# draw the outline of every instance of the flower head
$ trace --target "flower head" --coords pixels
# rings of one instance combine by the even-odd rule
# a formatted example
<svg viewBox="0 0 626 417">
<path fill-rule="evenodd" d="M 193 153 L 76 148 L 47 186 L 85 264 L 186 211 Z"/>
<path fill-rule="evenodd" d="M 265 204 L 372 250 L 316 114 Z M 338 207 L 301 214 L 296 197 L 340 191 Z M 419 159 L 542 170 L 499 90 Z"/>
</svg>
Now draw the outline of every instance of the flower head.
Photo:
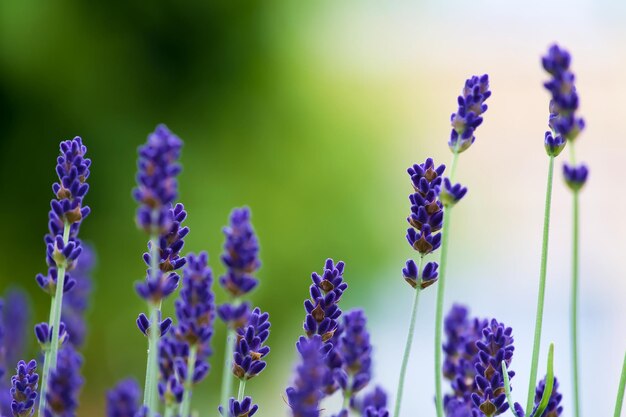
<svg viewBox="0 0 626 417">
<path fill-rule="evenodd" d="M 11 408 L 14 417 L 29 417 L 33 415 L 36 401 L 38 395 L 37 392 L 39 377 L 36 372 L 37 368 L 37 364 L 35 360 L 31 360 L 28 364 L 22 360 L 17 363 L 16 374 L 11 379 L 11 386 L 10 393 L 12 397 Z"/>
<path fill-rule="evenodd" d="M 371 355 L 372 347 L 370 343 L 370 337 L 366 327 L 367 323 L 367 319 L 363 310 L 357 309 L 350 311 L 343 316 L 343 332 L 340 339 L 339 352 L 343 362 L 342 371 L 336 376 L 342 389 L 350 394 L 351 397 L 365 387 L 369 382 L 371 378 L 371 366 L 372 362 Z"/>
<path fill-rule="evenodd" d="M 449 179 L 445 178 L 442 186 L 439 191 L 440 200 L 442 201 L 443 205 L 447 207 L 454 205 L 460 201 L 464 197 L 467 192 L 467 187 L 464 187 L 459 183 L 452 185 Z"/>
<path fill-rule="evenodd" d="M 170 209 L 178 194 L 177 176 L 181 171 L 181 167 L 178 162 L 183 142 L 164 125 L 159 125 L 154 132 L 149 135 L 146 143 L 138 149 L 139 160 L 138 158 L 137 186 L 133 191 L 133 196 L 140 205 L 137 212 L 137 224 L 149 233 L 157 231 L 164 231 L 169 228 L 172 220 Z"/>
<path fill-rule="evenodd" d="M 49 326 L 48 323 L 43 322 L 36 325 L 34 329 L 36 337 L 39 343 L 43 348 L 43 350 L 46 350 L 48 345 L 51 343 L 53 335 L 53 326 Z M 68 338 L 69 336 L 66 330 L 66 325 L 62 322 L 60 322 L 59 329 L 59 345 L 63 344 Z"/>
<path fill-rule="evenodd" d="M 405 281 L 415 289 L 419 285 L 421 289 L 425 289 L 438 281 L 438 264 L 435 262 L 428 262 L 423 269 L 420 276 L 417 264 L 412 260 L 407 260 L 405 268 L 402 270 Z"/>
<path fill-rule="evenodd" d="M 462 94 L 458 98 L 458 108 L 457 112 L 452 114 L 451 119 L 452 130 L 448 144 L 453 153 L 459 153 L 467 149 L 474 143 L 475 139 L 474 133 L 476 128 L 482 124 L 483 120 L 481 116 L 487 109 L 485 102 L 491 95 L 489 88 L 489 79 L 487 74 L 480 76 L 474 76 L 466 80 Z"/>
<path fill-rule="evenodd" d="M 75 411 L 78 405 L 78 394 L 84 382 L 80 374 L 80 369 L 82 365 L 82 358 L 69 343 L 58 352 L 58 359 L 57 368 L 50 373 L 49 387 L 46 396 L 47 400 L 46 417 L 71 417 L 75 416 Z"/>
<path fill-rule="evenodd" d="M 329 371 L 324 359 L 330 347 L 329 345 L 324 343 L 320 335 L 315 335 L 310 338 L 301 337 L 297 343 L 296 346 L 301 358 L 301 362 L 297 367 L 293 386 L 286 389 L 287 401 L 291 408 L 293 417 L 320 417 L 319 405 L 324 396 L 322 389 L 325 379 Z"/>
<path fill-rule="evenodd" d="M 426 255 L 439 248 L 441 244 L 441 233 L 431 234 L 431 227 L 427 224 L 422 227 L 421 231 L 411 228 L 407 230 L 406 238 L 409 244 L 418 252 L 423 255 Z"/>
<path fill-rule="evenodd" d="M 250 305 L 247 301 L 238 305 L 226 303 L 222 305 L 217 308 L 217 314 L 222 321 L 231 329 L 237 329 L 245 325 L 248 319 L 250 312 Z"/>
<path fill-rule="evenodd" d="M 220 414 L 224 417 L 252 417 L 256 413 L 258 409 L 258 405 L 252 403 L 252 397 L 245 397 L 242 401 L 238 401 L 234 398 L 229 398 L 229 406 L 228 410 L 224 410 L 222 406 L 219 406 L 219 410 Z"/>
<path fill-rule="evenodd" d="M 385 410 L 387 407 L 387 393 L 380 386 L 376 386 L 374 389 L 366 394 L 361 398 L 353 398 L 350 403 L 351 408 L 357 410 L 363 414 L 367 408 L 371 408 L 372 407 L 377 410 Z"/>
<path fill-rule="evenodd" d="M 24 291 L 16 289 L 12 289 L 7 292 L 4 302 L 4 309 L 2 309 L 2 300 L 0 300 L 0 346 L 4 346 L 4 363 L 7 364 L 17 363 L 23 353 L 26 346 L 27 326 L 30 321 L 30 305 L 28 296 Z M 0 347 L 0 364 L 2 361 L 2 347 Z M 4 343 L 2 343 L 2 332 L 4 335 Z"/>
<path fill-rule="evenodd" d="M 410 177 L 415 192 L 409 195 L 409 200 L 411 204 L 411 213 L 407 220 L 415 229 L 421 230 L 424 224 L 428 224 L 433 232 L 440 230 L 443 222 L 443 205 L 439 198 L 439 192 L 442 181 L 442 175 L 445 169 L 444 165 L 435 166 L 432 158 L 428 158 L 423 164 L 415 164 L 407 170 Z"/>
<path fill-rule="evenodd" d="M 585 184 L 587 180 L 589 171 L 585 164 L 575 165 L 570 165 L 566 163 L 563 166 L 563 172 L 565 181 L 569 188 L 573 191 L 579 191 Z"/>
<path fill-rule="evenodd" d="M 126 379 L 121 381 L 112 389 L 107 392 L 107 417 L 135 417 L 135 415 L 139 410 L 139 404 L 141 396 L 140 387 L 134 379 Z"/>
<path fill-rule="evenodd" d="M 262 359 L 269 354 L 270 348 L 264 344 L 269 336 L 270 323 L 268 313 L 262 313 L 259 308 L 255 308 L 248 318 L 248 322 L 246 326 L 237 330 L 237 342 L 233 358 L 233 373 L 240 379 L 250 379 L 256 376 L 266 368 L 266 362 Z"/>
</svg>

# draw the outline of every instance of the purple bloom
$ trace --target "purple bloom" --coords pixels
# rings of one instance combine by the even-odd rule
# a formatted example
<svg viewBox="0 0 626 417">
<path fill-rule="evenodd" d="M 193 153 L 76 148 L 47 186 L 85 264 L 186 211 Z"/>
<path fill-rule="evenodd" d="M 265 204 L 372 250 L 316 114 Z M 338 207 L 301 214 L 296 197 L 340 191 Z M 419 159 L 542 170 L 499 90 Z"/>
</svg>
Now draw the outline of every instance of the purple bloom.
<svg viewBox="0 0 626 417">
<path fill-rule="evenodd" d="M 443 184 L 439 191 L 440 200 L 442 201 L 443 205 L 447 207 L 453 205 L 457 203 L 465 196 L 467 192 L 467 188 L 458 183 L 454 185 L 452 185 L 449 179 L 445 177 Z"/>
<path fill-rule="evenodd" d="M 387 395 L 385 391 L 380 387 L 376 386 L 374 390 L 364 395 L 361 399 L 357 398 L 353 398 L 350 404 L 352 408 L 364 414 L 365 409 L 372 407 L 377 410 L 385 410 L 387 407 Z"/>
<path fill-rule="evenodd" d="M 220 277 L 220 285 L 234 297 L 240 297 L 250 292 L 258 285 L 258 280 L 252 275 L 260 266 L 258 241 L 250 220 L 251 213 L 248 207 L 238 208 L 233 210 L 230 216 L 230 224 L 223 229 L 226 239 L 224 246 L 224 254 L 220 257 L 227 269 L 226 274 Z"/>
<path fill-rule="evenodd" d="M 33 415 L 37 396 L 37 392 L 39 377 L 36 372 L 37 368 L 37 364 L 35 360 L 31 360 L 28 364 L 22 360 L 17 363 L 16 374 L 11 379 L 11 385 L 10 393 L 12 398 L 11 409 L 14 417 L 29 417 Z"/>
<path fill-rule="evenodd" d="M 422 225 L 428 224 L 432 232 L 440 231 L 443 221 L 443 205 L 439 198 L 439 192 L 442 181 L 442 175 L 445 169 L 444 164 L 436 167 L 432 158 L 428 158 L 423 164 L 415 164 L 407 170 L 410 177 L 415 192 L 409 195 L 409 199 L 411 204 L 411 213 L 407 220 L 415 229 L 422 230 Z"/>
<path fill-rule="evenodd" d="M 151 325 L 149 318 L 145 314 L 141 313 L 137 318 L 136 323 L 139 329 L 144 335 L 149 336 L 150 329 Z M 159 320 L 158 325 L 161 338 L 162 337 L 167 334 L 172 324 L 172 320 L 169 317 L 163 320 Z M 159 311 L 159 319 L 161 314 Z"/>
<path fill-rule="evenodd" d="M 91 273 L 95 263 L 95 255 L 92 248 L 87 245 L 83 245 L 83 251 L 75 266 L 72 276 L 76 283 L 73 290 L 64 297 L 61 319 L 64 323 L 68 332 L 69 340 L 76 348 L 80 347 L 84 342 L 86 334 L 86 326 L 84 316 L 86 310 L 88 306 L 89 297 L 92 289 Z"/>
<path fill-rule="evenodd" d="M 377 409 L 374 407 L 369 407 L 364 410 L 364 412 L 363 417 L 389 417 L 389 412 L 385 409 Z"/>
<path fill-rule="evenodd" d="M 18 362 L 26 348 L 27 340 L 27 330 L 30 319 L 30 304 L 28 296 L 23 290 L 13 289 L 7 292 L 4 305 L 4 312 L 0 306 L 0 328 L 4 327 L 4 345 L 1 342 L 2 336 L 0 336 L 0 350 L 2 350 L 2 345 L 4 346 L 5 364 L 13 364 Z M 2 355 L 0 352 L 0 368 L 2 365 Z"/>
<path fill-rule="evenodd" d="M 417 230 L 412 228 L 407 229 L 406 239 L 412 247 L 422 255 L 426 255 L 439 248 L 441 244 L 441 233 L 431 234 L 431 229 L 428 224 L 424 224 L 421 230 Z"/>
<path fill-rule="evenodd" d="M 450 139 L 448 143 L 451 150 L 455 153 L 460 153 L 466 150 L 474 143 L 475 139 L 474 133 L 476 128 L 484 121 L 481 116 L 487 109 L 485 102 L 491 95 L 489 88 L 489 83 L 488 74 L 480 76 L 472 76 L 470 79 L 466 80 L 462 95 L 458 97 L 458 112 L 451 115 L 451 121 L 452 129 Z"/>
<path fill-rule="evenodd" d="M 141 397 L 140 387 L 134 379 L 126 379 L 121 381 L 112 389 L 107 392 L 107 417 L 134 417 L 139 410 L 140 399 Z"/>
<path fill-rule="evenodd" d="M 292 417 L 320 417 L 319 405 L 324 396 L 322 389 L 325 379 L 329 371 L 326 365 L 324 358 L 330 347 L 328 344 L 324 344 L 321 337 L 318 334 L 309 339 L 301 337 L 296 345 L 298 351 L 301 357 L 301 361 L 296 370 L 296 374 L 293 386 L 286 389 L 287 400 L 292 410 Z"/>
<path fill-rule="evenodd" d="M 406 267 L 402 270 L 405 281 L 415 289 L 419 285 L 421 289 L 425 289 L 436 282 L 438 278 L 438 264 L 435 262 L 428 262 L 424 267 L 420 278 L 417 264 L 412 260 L 407 260 Z"/>
<path fill-rule="evenodd" d="M 37 282 L 43 290 L 51 294 L 56 291 L 57 273 L 57 268 L 62 267 L 67 271 L 72 271 L 81 252 L 81 243 L 77 237 L 82 220 L 90 213 L 89 207 L 83 205 L 83 200 L 89 188 L 86 181 L 89 177 L 91 161 L 84 157 L 87 150 L 83 144 L 81 138 L 77 137 L 72 140 L 60 142 L 60 155 L 57 159 L 56 171 L 59 180 L 52 185 L 55 199 L 51 200 L 51 209 L 48 216 L 49 220 L 48 224 L 49 232 L 45 237 L 46 249 L 46 260 L 49 267 L 48 276 L 38 275 Z M 68 276 L 64 284 L 64 292 L 69 291 L 73 285 L 73 280 Z M 69 232 L 65 237 L 64 230 L 67 226 Z"/>
<path fill-rule="evenodd" d="M 177 375 L 172 375 L 165 380 L 159 383 L 158 387 L 159 395 L 163 400 L 167 407 L 168 407 L 174 404 L 180 404 L 182 401 L 184 393 L 184 386 Z"/>
<path fill-rule="evenodd" d="M 183 142 L 164 125 L 159 125 L 154 132 L 149 135 L 146 143 L 138 149 L 139 159 L 138 158 L 137 186 L 133 191 L 134 199 L 141 204 L 137 212 L 137 224 L 149 233 L 157 232 L 162 233 L 169 229 L 172 220 L 170 209 L 178 194 L 177 176 L 181 171 L 181 167 L 178 162 Z"/>
<path fill-rule="evenodd" d="M 171 333 L 159 340 L 159 369 L 160 373 L 158 387 L 159 393 L 161 398 L 168 407 L 174 404 L 180 403 L 184 389 L 183 384 L 183 378 L 181 374 L 178 370 L 182 367 L 186 374 L 186 360 L 189 355 L 189 345 L 176 339 Z"/>
<path fill-rule="evenodd" d="M 579 100 L 574 83 L 575 79 L 574 75 L 570 70 L 571 56 L 566 50 L 562 49 L 557 45 L 552 45 L 549 49 L 547 55 L 541 58 L 544 69 L 553 77 L 543 85 L 551 94 L 549 125 L 557 134 L 569 140 L 574 140 L 584 127 L 584 120 L 575 115 L 579 105 Z"/>
<path fill-rule="evenodd" d="M 250 304 L 246 302 L 238 305 L 235 305 L 226 303 L 222 305 L 217 308 L 217 313 L 220 318 L 229 328 L 233 329 L 237 329 L 245 325 L 248 319 L 250 312 Z"/>
<path fill-rule="evenodd" d="M 240 402 L 234 398 L 230 398 L 229 403 L 229 409 L 225 411 L 222 406 L 219 406 L 219 410 L 220 414 L 224 417 L 252 417 L 256 413 L 258 409 L 258 405 L 252 403 L 252 397 L 246 397 Z"/>
<path fill-rule="evenodd" d="M 512 329 L 492 319 L 489 325 L 482 330 L 483 335 L 482 339 L 476 342 L 479 361 L 476 365 L 476 381 L 477 389 L 472 395 L 472 402 L 487 416 L 493 416 L 501 414 L 508 410 L 509 406 L 506 399 L 501 363 L 505 361 L 507 369 L 512 359 L 514 348 L 513 344 Z M 513 377 L 515 373 L 507 370 L 509 378 Z"/>
<path fill-rule="evenodd" d="M 367 319 L 363 310 L 357 309 L 349 312 L 343 316 L 344 322 L 343 333 L 340 339 L 339 353 L 343 360 L 343 366 L 341 372 L 337 372 L 336 378 L 341 388 L 349 394 L 351 398 L 368 384 L 371 378 L 371 355 L 372 347 L 370 343 L 370 337 L 366 327 Z"/>
<path fill-rule="evenodd" d="M 550 156 L 558 156 L 564 148 L 566 144 L 566 140 L 559 134 L 556 134 L 553 136 L 552 132 L 546 132 L 545 135 L 544 145 L 547 153 Z"/>
<path fill-rule="evenodd" d="M 325 265 L 325 269 L 321 276 L 314 272 L 312 276 L 313 283 L 310 287 L 310 298 L 305 301 L 304 306 L 307 313 L 304 324 L 304 329 L 309 337 L 317 334 L 321 336 L 324 342 L 329 341 L 337 331 L 338 325 L 337 319 L 341 316 L 341 311 L 338 304 L 344 291 L 347 289 L 347 285 L 343 280 L 344 263 L 340 261 L 335 265 L 333 259 L 327 259 Z"/>
<path fill-rule="evenodd" d="M 563 172 L 566 183 L 572 191 L 579 191 L 585 184 L 587 180 L 589 171 L 585 164 L 576 165 L 572 166 L 566 163 L 563 166 Z"/>
<path fill-rule="evenodd" d="M 42 346 L 44 351 L 48 348 L 45 347 L 50 344 L 52 340 L 53 334 L 53 327 L 49 326 L 48 323 L 43 322 L 35 325 L 35 334 L 38 341 Z M 59 345 L 62 345 L 68 338 L 68 334 L 64 323 L 60 321 L 59 330 Z"/>
<path fill-rule="evenodd" d="M 82 357 L 76 352 L 72 346 L 68 344 L 61 348 L 58 355 L 58 361 L 57 368 L 51 371 L 48 390 L 46 394 L 47 402 L 45 413 L 47 417 L 74 417 L 76 409 L 78 405 L 78 394 L 84 382 L 80 374 L 80 369 L 82 365 Z"/>
<path fill-rule="evenodd" d="M 237 343 L 233 357 L 233 373 L 240 379 L 250 379 L 256 376 L 264 370 L 266 366 L 266 362 L 262 360 L 270 352 L 270 348 L 264 344 L 269 336 L 269 329 L 271 325 L 269 321 L 269 313 L 261 313 L 260 308 L 255 308 L 249 316 L 247 326 L 237 330 Z"/>
</svg>

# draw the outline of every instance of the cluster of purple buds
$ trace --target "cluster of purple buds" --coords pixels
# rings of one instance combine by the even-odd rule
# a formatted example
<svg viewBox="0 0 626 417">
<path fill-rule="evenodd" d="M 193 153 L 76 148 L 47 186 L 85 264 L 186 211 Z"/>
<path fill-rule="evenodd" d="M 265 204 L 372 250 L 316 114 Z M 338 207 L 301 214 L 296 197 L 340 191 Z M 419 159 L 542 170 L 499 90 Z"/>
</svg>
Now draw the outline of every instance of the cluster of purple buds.
<svg viewBox="0 0 626 417">
<path fill-rule="evenodd" d="M 28 323 L 30 323 L 30 316 L 29 299 L 25 292 L 21 290 L 14 289 L 8 291 L 5 297 L 4 304 L 4 311 L 2 311 L 2 300 L 0 300 L 0 369 L 3 364 L 14 364 L 18 362 L 22 356 L 27 344 L 27 336 Z M 2 333 L 4 336 L 4 342 L 2 342 Z M 0 395 L 0 403 L 2 400 L 2 395 Z"/>
<path fill-rule="evenodd" d="M 367 409 L 373 409 L 379 412 L 383 413 L 387 411 L 387 403 L 388 401 L 386 392 L 380 387 L 376 386 L 372 391 L 367 393 L 361 398 L 353 397 L 350 402 L 350 407 L 355 410 L 363 414 L 364 414 Z"/>
<path fill-rule="evenodd" d="M 435 262 L 429 262 L 422 268 L 421 275 L 417 264 L 412 260 L 407 260 L 405 268 L 402 270 L 405 281 L 414 288 L 420 287 L 421 289 L 425 289 L 436 282 L 438 278 L 438 264 Z"/>
<path fill-rule="evenodd" d="M 122 381 L 121 381 L 112 389 L 107 392 L 107 417 L 134 417 L 139 410 L 139 403 L 141 396 L 140 388 L 134 379 L 127 379 Z"/>
<path fill-rule="evenodd" d="M 144 335 L 149 336 L 151 329 L 150 321 L 146 315 L 142 313 L 137 317 L 136 323 L 139 329 Z M 162 320 L 160 318 L 162 313 L 159 313 L 159 320 L 158 325 L 160 337 L 162 337 L 168 333 L 172 324 L 172 320 L 169 317 Z"/>
<path fill-rule="evenodd" d="M 342 359 L 343 365 L 341 369 L 335 372 L 335 378 L 344 392 L 348 394 L 351 399 L 360 391 L 367 386 L 371 379 L 371 367 L 372 361 L 371 357 L 372 347 L 370 343 L 370 337 L 366 327 L 367 323 L 367 319 L 363 310 L 358 309 L 350 311 L 344 315 L 343 331 L 338 349 Z"/>
<path fill-rule="evenodd" d="M 442 175 L 445 170 L 445 165 L 440 165 L 436 168 L 432 158 L 428 158 L 423 164 L 415 164 L 407 170 L 411 180 L 413 188 L 415 192 L 409 195 L 409 199 L 411 204 L 411 214 L 406 220 L 416 229 L 421 231 L 424 225 L 429 225 L 431 232 L 437 232 L 442 228 L 443 218 L 443 205 L 439 198 L 439 189 L 443 179 Z"/>
<path fill-rule="evenodd" d="M 307 336 L 311 337 L 316 334 L 321 336 L 324 342 L 328 342 L 333 337 L 339 326 L 338 320 L 342 313 L 338 305 L 341 298 L 348 285 L 343 280 L 343 272 L 345 264 L 341 261 L 336 263 L 331 259 L 327 259 L 321 276 L 315 272 L 311 276 L 313 282 L 310 287 L 310 298 L 303 303 L 307 314 L 304 322 L 304 326 Z"/>
<path fill-rule="evenodd" d="M 57 368 L 51 372 L 48 389 L 46 394 L 47 402 L 45 413 L 45 417 L 74 417 L 76 409 L 78 405 L 78 394 L 84 382 L 80 374 L 80 369 L 82 365 L 82 359 L 72 346 L 68 344 L 61 348 L 58 354 L 58 361 Z"/>
<path fill-rule="evenodd" d="M 255 308 L 249 316 L 247 326 L 237 329 L 237 342 L 233 358 L 233 372 L 235 376 L 241 380 L 248 380 L 260 374 L 266 368 L 266 362 L 262 359 L 270 353 L 270 348 L 265 344 L 270 332 L 269 314 L 261 312 L 260 308 Z"/>
<path fill-rule="evenodd" d="M 329 371 L 325 361 L 325 357 L 332 347 L 328 344 L 323 342 L 321 336 L 315 335 L 310 338 L 301 337 L 295 345 L 301 357 L 301 361 L 296 370 L 296 376 L 293 385 L 286 390 L 287 402 L 291 408 L 293 417 L 320 417 L 320 412 L 319 405 L 324 396 L 322 390 L 325 380 L 328 376 Z"/>
<path fill-rule="evenodd" d="M 189 346 L 176 340 L 171 332 L 165 337 L 161 338 L 159 342 L 159 367 L 160 375 L 158 389 L 160 397 L 167 406 L 180 403 L 182 399 L 184 391 L 183 380 L 179 371 L 186 372 L 186 360 L 189 355 Z"/>
<path fill-rule="evenodd" d="M 59 180 L 52 185 L 55 199 L 51 200 L 51 209 L 48 216 L 48 224 L 49 232 L 45 235 L 46 251 L 46 260 L 49 268 L 47 275 L 39 274 L 36 279 L 39 286 L 51 295 L 55 294 L 57 279 L 57 268 L 63 268 L 65 272 L 72 270 L 81 252 L 81 242 L 77 237 L 82 220 L 90 213 L 89 207 L 83 205 L 83 200 L 89 189 L 87 182 L 90 172 L 91 159 L 85 158 L 86 148 L 82 142 L 81 138 L 77 137 L 72 140 L 60 142 L 60 155 L 57 159 L 56 171 Z M 73 287 L 74 281 L 68 275 L 64 281 L 63 291 L 67 292 Z"/>
<path fill-rule="evenodd" d="M 235 298 L 239 298 L 253 290 L 258 284 L 258 280 L 252 275 L 260 268 L 259 251 L 259 246 L 257 238 L 251 223 L 251 213 L 248 207 L 238 208 L 233 210 L 230 216 L 230 224 L 223 229 L 226 239 L 224 246 L 224 252 L 221 259 L 227 270 L 225 274 L 220 277 L 220 285 Z"/>
<path fill-rule="evenodd" d="M 222 406 L 219 406 L 219 410 L 220 414 L 224 417 L 252 417 L 256 413 L 258 409 L 258 405 L 252 403 L 252 397 L 245 397 L 242 401 L 238 401 L 234 398 L 230 398 L 229 402 L 229 406 L 228 410 L 224 410 Z"/>
<path fill-rule="evenodd" d="M 10 393 L 12 398 L 11 409 L 14 417 L 29 417 L 33 415 L 34 411 L 34 407 L 38 396 L 37 392 L 39 377 L 36 372 L 37 368 L 37 364 L 35 360 L 31 360 L 28 364 L 22 360 L 17 363 L 16 374 L 11 379 L 11 386 Z"/>
<path fill-rule="evenodd" d="M 576 78 L 570 69 L 571 59 L 570 53 L 556 45 L 552 45 L 549 49 L 547 55 L 541 58 L 544 69 L 553 77 L 543 85 L 551 94 L 549 125 L 555 133 L 568 140 L 574 140 L 584 127 L 584 122 L 582 118 L 577 117 L 576 112 L 579 105 L 579 100 L 574 82 Z"/>
<path fill-rule="evenodd" d="M 581 164 L 577 166 L 574 165 L 570 166 L 569 164 L 565 163 L 563 167 L 563 172 L 566 183 L 571 190 L 576 192 L 580 190 L 585 184 L 587 180 L 589 172 L 588 168 L 585 164 Z"/>
<path fill-rule="evenodd" d="M 439 197 L 444 206 L 447 207 L 452 206 L 459 202 L 466 194 L 468 190 L 467 187 L 464 187 L 459 183 L 452 185 L 449 179 L 445 178 L 442 186 L 439 190 Z"/>
<path fill-rule="evenodd" d="M 476 366 L 476 391 L 472 395 L 473 404 L 483 413 L 489 417 L 501 414 L 508 410 L 509 406 L 506 397 L 501 363 L 504 361 L 508 370 L 513 354 L 514 348 L 513 344 L 512 329 L 493 319 L 488 326 L 483 329 L 483 338 L 476 342 L 479 360 Z M 507 371 L 509 379 L 513 377 L 515 373 L 511 371 Z"/>
<path fill-rule="evenodd" d="M 47 323 L 43 322 L 36 325 L 34 330 L 37 339 L 43 350 L 46 350 L 48 345 L 52 342 L 53 332 L 53 328 Z M 65 343 L 69 336 L 66 330 L 66 325 L 62 322 L 60 322 L 59 329 L 59 346 Z"/>
<path fill-rule="evenodd" d="M 482 124 L 483 120 L 481 116 L 488 108 L 485 102 L 491 95 L 489 88 L 489 79 L 487 74 L 480 76 L 474 76 L 466 80 L 462 94 L 458 98 L 458 112 L 451 114 L 451 120 L 452 130 L 448 144 L 453 153 L 460 153 L 466 150 L 474 143 L 475 139 L 474 133 L 476 128 Z"/>
</svg>

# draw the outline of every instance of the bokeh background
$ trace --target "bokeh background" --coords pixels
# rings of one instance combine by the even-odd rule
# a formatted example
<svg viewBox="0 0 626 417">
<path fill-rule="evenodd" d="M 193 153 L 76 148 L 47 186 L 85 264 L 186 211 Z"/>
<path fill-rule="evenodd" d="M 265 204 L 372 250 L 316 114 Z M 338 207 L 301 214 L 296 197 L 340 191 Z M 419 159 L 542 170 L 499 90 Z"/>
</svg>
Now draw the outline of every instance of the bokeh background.
<svg viewBox="0 0 626 417">
<path fill-rule="evenodd" d="M 349 288 L 342 302 L 343 308 L 362 307 L 368 312 L 375 351 L 375 380 L 394 393 L 412 295 L 399 274 L 405 260 L 414 255 L 404 240 L 410 188 L 405 168 L 429 156 L 448 164 L 449 116 L 466 77 L 489 72 L 493 94 L 475 145 L 461 157 L 457 176 L 471 191 L 456 211 L 446 304 L 467 302 L 478 316 L 495 316 L 514 328 L 516 340 L 514 395 L 519 402 L 525 398 L 537 286 L 547 157 L 542 147 L 549 103 L 538 58 L 554 40 L 571 50 L 587 127 L 577 146 L 578 156 L 591 166 L 591 178 L 582 196 L 581 340 L 583 409 L 587 415 L 608 415 L 612 409 L 626 337 L 624 240 L 626 199 L 621 171 L 626 153 L 623 137 L 623 104 L 626 93 L 626 2 L 590 0 L 565 1 L 377 1 L 373 0 L 319 1 L 112 1 L 104 2 L 12 0 L 0 2 L 0 217 L 0 292 L 12 286 L 23 287 L 32 297 L 33 321 L 46 321 L 50 299 L 35 286 L 34 275 L 45 270 L 43 239 L 58 141 L 82 135 L 93 161 L 89 204 L 93 209 L 80 234 L 97 248 L 99 262 L 89 318 L 89 340 L 84 352 L 86 380 L 79 416 L 104 416 L 104 392 L 120 378 L 131 375 L 143 381 L 146 344 L 133 321 L 146 308 L 133 291 L 133 282 L 142 278 L 146 238 L 135 226 L 131 191 L 134 181 L 136 150 L 157 123 L 164 122 L 185 141 L 179 198 L 189 210 L 187 251 L 209 250 L 216 277 L 224 270 L 218 261 L 223 239 L 221 230 L 232 207 L 249 204 L 262 246 L 261 286 L 251 298 L 272 316 L 271 355 L 266 373 L 247 385 L 265 417 L 288 415 L 281 394 L 290 380 L 311 271 L 320 271 L 327 256 L 344 260 Z M 556 342 L 556 370 L 561 380 L 565 407 L 571 411 L 568 330 L 570 195 L 556 176 L 541 369 L 549 341 Z M 423 294 L 406 392 L 405 415 L 432 416 L 434 289 Z M 216 415 L 224 329 L 217 323 L 212 375 L 196 390 L 194 406 L 205 415 Z"/>
</svg>

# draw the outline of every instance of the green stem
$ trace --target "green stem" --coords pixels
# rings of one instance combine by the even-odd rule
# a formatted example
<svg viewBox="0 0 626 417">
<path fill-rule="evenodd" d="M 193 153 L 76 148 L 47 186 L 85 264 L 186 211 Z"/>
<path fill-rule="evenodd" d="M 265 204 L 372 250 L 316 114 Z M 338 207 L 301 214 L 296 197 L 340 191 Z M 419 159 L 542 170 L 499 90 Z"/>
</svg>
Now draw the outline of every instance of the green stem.
<svg viewBox="0 0 626 417">
<path fill-rule="evenodd" d="M 548 248 L 551 202 L 554 167 L 554 157 L 550 155 L 547 181 L 544 217 L 543 232 L 539 286 L 536 315 L 534 337 L 533 349 L 528 389 L 528 393 L 526 410 L 532 410 L 536 381 L 542 329 L 542 325 L 545 295 Z"/>
<path fill-rule="evenodd" d="M 549 349 L 547 365 L 547 369 L 544 390 L 542 397 L 534 412 L 531 417 L 538 417 L 542 416 L 544 412 L 547 407 L 553 391 L 554 383 L 553 361 L 554 345 L 555 344 L 551 343 Z"/>
<path fill-rule="evenodd" d="M 414 295 L 409 327 L 404 353 L 402 361 L 396 397 L 394 417 L 399 417 L 400 413 L 403 391 L 405 379 L 409 357 L 414 336 L 417 314 L 419 295 L 421 291 L 420 282 L 420 276 L 424 257 L 422 254 L 418 262 L 418 277 Z"/>
<path fill-rule="evenodd" d="M 572 272 L 571 295 L 570 310 L 571 318 L 570 322 L 571 330 L 571 349 L 573 394 L 574 410 L 574 417 L 580 417 L 579 373 L 578 342 L 578 315 L 579 281 L 579 191 L 573 191 L 573 219 Z"/>
<path fill-rule="evenodd" d="M 174 415 L 174 413 L 175 405 L 168 405 L 165 410 L 164 417 L 173 417 Z"/>
<path fill-rule="evenodd" d="M 185 390 L 183 400 L 180 407 L 180 417 L 188 417 L 190 413 L 191 400 L 193 388 L 193 378 L 195 370 L 195 366 L 197 354 L 197 345 L 193 343 L 190 348 L 189 356 L 187 362 L 187 377 L 185 383 Z"/>
<path fill-rule="evenodd" d="M 504 383 L 505 393 L 509 408 L 515 417 L 519 417 L 515 410 L 514 405 L 512 398 L 511 392 L 510 381 L 506 364 L 504 360 L 501 363 L 502 374 L 504 379 Z"/>
<path fill-rule="evenodd" d="M 59 345 L 59 332 L 63 298 L 63 291 L 65 280 L 65 275 L 66 265 L 62 264 L 57 267 L 57 281 L 54 295 L 52 295 L 49 322 L 49 327 L 52 333 L 49 347 L 45 348 L 44 355 L 44 364 L 41 382 L 40 401 L 39 403 L 38 416 L 43 417 L 45 413 L 47 399 L 46 398 L 50 373 L 56 369 L 57 360 Z M 64 245 L 69 242 L 69 236 L 71 225 L 66 221 L 64 225 L 63 238 Z"/>
<path fill-rule="evenodd" d="M 146 379 L 144 389 L 144 399 L 143 404 L 148 407 L 150 416 L 154 416 L 157 412 L 158 404 L 158 347 L 160 336 L 159 324 L 161 307 L 160 303 L 149 303 L 150 313 L 150 326 L 148 334 L 148 340 L 149 338 L 146 371 Z M 151 255 L 150 276 L 150 280 L 156 280 L 159 266 L 158 234 L 154 231 L 151 236 L 150 255 Z"/>
<path fill-rule="evenodd" d="M 247 381 L 244 376 L 244 378 L 240 379 L 238 394 L 238 400 L 240 403 L 243 399 L 245 394 L 245 389 Z"/>
<path fill-rule="evenodd" d="M 620 381 L 617 395 L 615 408 L 614 417 L 620 417 L 624 399 L 624 395 L 626 390 L 626 354 L 625 354 L 623 363 L 622 368 Z"/>
<path fill-rule="evenodd" d="M 235 344 L 235 339 L 236 339 L 234 330 L 227 328 L 226 341 L 226 345 L 224 355 L 224 362 L 222 379 L 221 390 L 221 404 L 224 410 L 229 410 L 229 398 L 231 394 L 233 376 L 232 369 L 232 360 Z"/>
<path fill-rule="evenodd" d="M 444 215 L 442 231 L 441 248 L 439 271 L 439 276 L 437 286 L 436 315 L 435 320 L 435 391 L 435 396 L 437 415 L 439 417 L 443 417 L 442 376 L 442 342 L 443 320 L 443 311 L 447 264 L 448 244 L 450 232 L 450 228 L 453 206 L 446 206 L 444 210 Z M 453 169 L 455 165 L 456 153 L 453 162 Z M 451 182 L 453 177 L 451 176 Z"/>
</svg>

